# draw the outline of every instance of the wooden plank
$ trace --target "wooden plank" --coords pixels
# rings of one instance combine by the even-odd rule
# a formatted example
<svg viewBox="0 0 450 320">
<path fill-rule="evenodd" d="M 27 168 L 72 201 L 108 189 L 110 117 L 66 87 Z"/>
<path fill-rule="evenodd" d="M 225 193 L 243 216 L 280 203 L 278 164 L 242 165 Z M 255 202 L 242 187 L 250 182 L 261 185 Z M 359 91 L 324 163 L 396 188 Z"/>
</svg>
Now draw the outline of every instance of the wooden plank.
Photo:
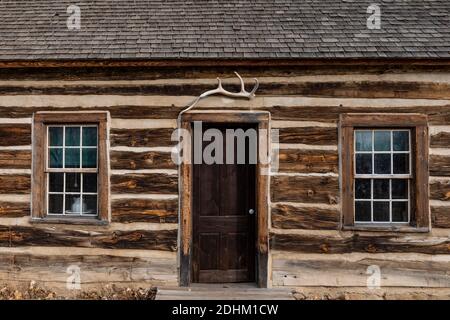
<svg viewBox="0 0 450 320">
<path fill-rule="evenodd" d="M 270 181 L 268 173 L 270 172 L 268 161 L 266 161 L 270 156 L 270 152 L 269 148 L 270 142 L 270 128 L 269 119 L 265 119 L 258 124 L 258 129 L 260 133 L 258 137 L 259 153 L 259 160 L 256 170 L 257 192 L 256 196 L 258 213 L 257 216 L 257 270 L 257 283 L 259 288 L 267 288 L 270 276 L 269 253 L 269 234 L 268 227 L 270 219 L 269 215 L 270 211 L 269 205 L 270 199 L 269 197 Z M 267 134 L 262 133 L 267 132 Z"/>
<path fill-rule="evenodd" d="M 31 143 L 31 124 L 0 124 L 0 146 L 9 146 L 30 145 Z"/>
<path fill-rule="evenodd" d="M 143 230 L 121 231 L 116 230 L 112 231 L 107 230 L 103 231 L 98 230 L 91 232 L 86 230 L 59 228 L 40 226 L 0 226 L 0 246 L 14 247 L 25 246 L 56 246 L 79 247 L 87 247 L 117 249 L 144 249 L 153 250 L 176 251 L 177 245 L 177 230 Z"/>
<path fill-rule="evenodd" d="M 412 237 L 409 235 L 396 233 L 392 234 L 373 235 L 369 235 L 354 233 L 337 236 L 288 233 L 272 233 L 270 243 L 273 250 L 285 250 L 294 252 L 338 254 L 344 253 L 359 252 L 377 253 L 392 252 L 434 254 L 450 254 L 450 237 L 435 237 L 424 235 L 416 235 Z"/>
<path fill-rule="evenodd" d="M 27 150 L 0 150 L 0 168 L 4 168 L 25 169 L 31 169 L 31 151 Z"/>
<path fill-rule="evenodd" d="M 340 213 L 338 209 L 329 209 L 310 207 L 298 207 L 286 204 L 275 204 L 271 210 L 271 219 L 273 228 L 294 229 L 337 229 L 339 226 Z"/>
<path fill-rule="evenodd" d="M 96 112 L 82 113 L 75 113 L 69 114 L 65 112 L 37 112 L 34 116 L 34 122 L 53 123 L 81 123 L 79 122 L 97 123 L 106 122 L 108 118 L 107 112 L 100 112 L 96 110 Z"/>
<path fill-rule="evenodd" d="M 442 206 L 435 206 L 437 207 L 432 206 L 431 208 L 431 212 L 432 226 L 436 228 L 450 228 L 450 207 Z"/>
<path fill-rule="evenodd" d="M 147 173 L 143 174 L 137 174 L 115 175 L 111 175 L 111 193 L 130 193 L 137 194 L 135 193 L 168 194 L 177 194 L 178 190 L 178 180 L 177 176 L 158 173 Z"/>
<path fill-rule="evenodd" d="M 119 200 L 112 201 L 112 221 L 115 222 L 127 223 L 134 222 L 149 222 L 172 223 L 178 222 L 178 199 L 173 199 L 123 199 Z"/>
<path fill-rule="evenodd" d="M 261 95 L 290 95 L 355 98 L 401 98 L 449 99 L 450 86 L 446 83 L 442 83 L 403 81 L 329 81 L 312 81 L 284 82 L 274 78 L 274 81 L 266 80 L 261 83 L 257 93 Z M 168 95 L 177 96 L 190 95 L 194 92 L 203 92 L 213 89 L 214 85 L 203 83 L 172 83 L 168 81 L 164 83 L 114 84 L 111 80 L 111 83 L 98 85 L 92 84 L 48 84 L 44 86 L 32 83 L 4 85 L 0 86 L 0 94 L 6 95 L 29 94 L 52 95 L 60 95 L 64 94 L 71 95 L 110 95 L 114 94 L 123 95 Z M 236 83 L 227 83 L 223 86 L 230 91 L 236 92 L 240 91 L 240 85 Z"/>
<path fill-rule="evenodd" d="M 282 201 L 313 203 L 322 203 L 335 204 L 339 202 L 339 185 L 337 177 L 297 176 L 273 176 L 271 179 L 271 201 L 274 202 L 284 202 Z"/>
<path fill-rule="evenodd" d="M 319 127 L 293 127 L 289 128 L 279 128 L 279 143 L 297 143 L 301 144 L 322 145 L 337 145 L 337 128 Z"/>
<path fill-rule="evenodd" d="M 139 152 L 117 151 L 110 151 L 110 161 L 112 169 L 127 169 L 131 170 L 140 169 L 176 169 L 177 167 L 173 161 L 172 162 L 171 153 L 165 152 L 157 152 L 153 151 Z"/>
<path fill-rule="evenodd" d="M 430 176 L 450 176 L 450 156 L 442 155 L 430 155 L 429 160 L 429 167 Z"/>
<path fill-rule="evenodd" d="M 174 130 L 170 128 L 163 129 L 159 128 L 160 129 L 111 129 L 110 134 L 111 146 L 118 146 L 141 147 L 152 147 L 171 146 L 175 145 L 175 141 L 171 141 L 171 136 Z"/>
<path fill-rule="evenodd" d="M 18 202 L 0 201 L 0 217 L 18 217 L 29 216 L 30 214 L 30 203 L 28 202 Z"/>
<path fill-rule="evenodd" d="M 430 224 L 429 201 L 429 166 L 428 162 L 429 158 L 429 136 L 427 123 L 416 126 L 414 132 L 415 136 L 413 150 L 415 154 L 414 162 L 413 162 L 415 177 L 414 191 L 415 219 L 415 225 L 419 228 L 429 228 Z"/>
<path fill-rule="evenodd" d="M 23 194 L 27 194 L 31 192 L 31 179 L 30 175 L 22 174 L 8 174 L 6 175 L 0 175 L 0 193 Z"/>
<path fill-rule="evenodd" d="M 341 175 L 342 197 L 342 221 L 343 225 L 348 226 L 354 226 L 354 166 L 353 155 L 354 143 L 353 128 L 349 127 L 342 127 L 340 133 L 340 138 L 341 146 L 346 146 L 345 148 L 341 148 L 341 166 L 342 170 Z"/>
<path fill-rule="evenodd" d="M 96 106 L 95 111 L 109 111 L 112 118 L 130 119 L 134 118 L 145 119 L 174 119 L 182 109 L 181 107 L 171 106 L 144 106 L 146 105 L 138 106 L 119 105 L 115 106 Z M 72 107 L 66 107 L 62 108 L 57 106 L 53 106 L 49 105 L 44 107 L 33 106 L 29 107 L 13 106 L 0 106 L 0 117 L 7 118 L 24 118 L 31 117 L 35 112 L 52 111 L 52 112 L 59 111 L 87 111 L 94 110 L 94 108 L 80 106 Z"/>
<path fill-rule="evenodd" d="M 430 198 L 431 200 L 450 201 L 450 180 L 448 181 L 434 181 L 430 182 Z"/>
<path fill-rule="evenodd" d="M 337 173 L 338 171 L 338 155 L 337 151 L 314 150 L 281 149 L 279 152 L 279 163 L 278 170 L 281 172 L 313 173 L 330 173 L 328 172 Z"/>
</svg>

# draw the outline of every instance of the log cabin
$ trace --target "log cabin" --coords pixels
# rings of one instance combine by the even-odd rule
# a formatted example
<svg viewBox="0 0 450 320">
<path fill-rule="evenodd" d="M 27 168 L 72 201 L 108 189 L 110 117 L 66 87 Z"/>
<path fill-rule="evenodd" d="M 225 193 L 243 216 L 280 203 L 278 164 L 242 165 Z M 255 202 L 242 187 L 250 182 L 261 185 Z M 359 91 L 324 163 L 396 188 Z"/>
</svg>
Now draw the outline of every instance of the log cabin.
<svg viewBox="0 0 450 320">
<path fill-rule="evenodd" d="M 33 281 L 53 290 L 68 291 L 68 278 L 75 267 L 82 290 L 111 284 L 165 288 L 192 287 L 199 283 L 253 283 L 255 287 L 321 293 L 331 288 L 345 292 L 381 292 L 391 298 L 396 292 L 450 297 L 450 2 L 444 0 L 378 1 L 380 28 L 370 28 L 370 1 L 292 0 L 213 1 L 147 0 L 76 1 L 78 10 L 68 9 L 72 1 L 37 0 L 32 2 L 6 1 L 0 2 L 0 283 L 17 286 Z M 191 162 L 196 147 L 205 152 L 203 140 L 185 139 L 182 163 L 174 135 L 178 128 L 192 134 L 196 123 L 202 123 L 201 135 L 211 129 L 222 134 L 230 129 L 257 129 L 257 150 L 244 143 L 245 155 L 257 154 L 258 163 L 231 164 L 219 161 L 212 164 Z M 216 88 L 218 76 L 223 81 L 219 91 L 196 100 L 203 93 Z M 235 71 L 243 77 L 246 91 L 242 91 Z M 252 92 L 255 77 L 260 87 Z"/>
</svg>

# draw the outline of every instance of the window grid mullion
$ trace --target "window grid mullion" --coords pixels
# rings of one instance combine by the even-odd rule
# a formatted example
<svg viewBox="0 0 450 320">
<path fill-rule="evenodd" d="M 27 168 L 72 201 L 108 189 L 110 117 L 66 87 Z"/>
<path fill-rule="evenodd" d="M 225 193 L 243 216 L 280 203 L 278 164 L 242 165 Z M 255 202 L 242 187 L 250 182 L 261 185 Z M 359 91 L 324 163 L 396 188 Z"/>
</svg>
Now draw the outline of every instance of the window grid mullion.
<svg viewBox="0 0 450 320">
<path fill-rule="evenodd" d="M 355 147 L 353 160 L 356 161 L 356 156 L 358 153 L 365 154 L 372 154 L 372 167 L 371 174 L 356 174 L 356 165 L 354 175 L 356 179 L 370 179 L 371 193 L 370 191 L 371 214 L 371 223 L 394 223 L 393 218 L 393 192 L 392 183 L 394 179 L 403 179 L 407 180 L 407 199 L 395 199 L 395 201 L 402 202 L 407 202 L 407 223 L 410 223 L 410 181 L 412 177 L 411 140 L 411 130 L 392 130 L 385 130 L 389 131 L 390 141 L 390 151 L 375 151 L 375 140 L 374 138 L 376 130 L 371 130 L 371 143 L 372 141 L 371 151 L 356 151 L 356 135 L 354 135 L 355 142 L 354 145 Z M 377 175 L 375 172 L 375 161 L 374 157 L 376 153 L 390 153 L 390 175 Z M 387 179 L 389 182 L 389 199 L 374 199 L 374 179 Z M 408 154 L 409 166 L 408 174 L 394 174 L 394 154 Z M 394 147 L 393 142 L 394 138 L 393 131 L 408 131 L 408 151 L 394 151 Z M 374 203 L 377 202 L 384 202 L 388 201 L 389 205 L 389 221 L 374 221 Z M 355 199 L 355 201 L 367 201 L 367 199 Z M 405 223 L 403 220 L 401 223 Z"/>
<path fill-rule="evenodd" d="M 84 195 L 94 195 L 98 197 L 98 185 L 96 185 L 96 192 L 84 192 L 83 183 L 84 174 L 91 173 L 96 173 L 98 176 L 98 134 L 96 138 L 97 142 L 96 146 L 86 146 L 86 149 L 96 149 L 97 151 L 96 163 L 95 168 L 83 168 L 82 160 L 83 150 L 83 141 L 84 127 L 93 127 L 98 128 L 98 126 L 70 125 L 52 125 L 47 127 L 47 150 L 46 154 L 47 158 L 46 164 L 47 186 L 47 195 L 46 199 L 47 205 L 47 215 L 60 215 L 67 216 L 66 211 L 66 195 L 78 195 L 79 197 L 80 204 L 78 216 L 84 215 L 83 204 Z M 66 127 L 80 127 L 80 144 L 77 146 L 66 146 L 65 140 L 66 136 Z M 68 149 L 79 149 L 79 167 L 75 168 L 66 168 L 66 163 L 65 150 Z M 67 192 L 66 188 L 67 174 L 71 173 L 76 174 L 80 174 L 80 192 Z M 61 173 L 63 176 L 63 185 L 62 192 L 50 192 L 50 173 Z M 62 137 L 63 141 L 61 146 L 50 146 L 49 135 L 50 127 L 62 127 Z M 50 168 L 50 160 L 49 153 L 51 149 L 58 149 L 56 148 L 62 149 L 62 168 Z M 51 194 L 62 195 L 62 213 L 51 213 L 49 209 L 49 199 Z M 98 199 L 97 197 L 96 211 L 98 215 Z"/>
</svg>

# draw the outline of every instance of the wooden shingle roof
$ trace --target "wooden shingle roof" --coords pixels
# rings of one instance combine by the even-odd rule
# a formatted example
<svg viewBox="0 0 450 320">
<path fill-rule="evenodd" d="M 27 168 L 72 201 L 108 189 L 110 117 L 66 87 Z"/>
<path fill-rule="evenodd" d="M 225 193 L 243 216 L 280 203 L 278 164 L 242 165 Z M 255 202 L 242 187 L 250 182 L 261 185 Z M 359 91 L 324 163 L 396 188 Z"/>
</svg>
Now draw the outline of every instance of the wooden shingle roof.
<svg viewBox="0 0 450 320">
<path fill-rule="evenodd" d="M 21 1 L 0 0 L 0 60 L 47 60 L 100 59 L 125 59 L 256 58 L 270 59 L 276 58 L 450 58 L 450 0 L 381 0 L 377 1 L 353 0 L 140 0 L 99 0 L 91 1 L 45 0 Z M 81 30 L 69 30 L 65 24 L 68 17 L 67 7 L 75 3 L 81 8 Z M 367 7 L 375 1 L 381 8 L 381 29 L 368 29 L 366 25 L 368 16 Z"/>
</svg>

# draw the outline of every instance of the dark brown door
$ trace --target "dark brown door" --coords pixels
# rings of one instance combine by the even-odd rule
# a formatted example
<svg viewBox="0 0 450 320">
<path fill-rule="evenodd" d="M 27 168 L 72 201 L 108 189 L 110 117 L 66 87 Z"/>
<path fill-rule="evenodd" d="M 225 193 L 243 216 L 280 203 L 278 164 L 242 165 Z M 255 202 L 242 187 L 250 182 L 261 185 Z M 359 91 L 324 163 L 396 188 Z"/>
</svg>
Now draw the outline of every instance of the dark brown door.
<svg viewBox="0 0 450 320">
<path fill-rule="evenodd" d="M 251 159 L 249 152 L 254 152 L 256 148 L 249 148 L 249 139 L 246 139 L 245 150 L 236 150 L 239 144 L 235 143 L 234 164 L 226 164 L 226 147 L 225 130 L 241 128 L 246 131 L 249 127 L 240 125 L 203 125 L 203 131 L 212 128 L 222 131 L 224 149 L 223 156 L 223 164 L 193 164 L 194 179 L 193 190 L 193 282 L 221 283 L 232 282 L 250 282 L 255 280 L 255 224 L 256 220 L 255 195 L 255 174 L 256 166 Z M 237 164 L 237 152 L 245 152 L 245 164 Z M 203 142 L 202 151 L 207 145 L 211 142 Z"/>
</svg>

